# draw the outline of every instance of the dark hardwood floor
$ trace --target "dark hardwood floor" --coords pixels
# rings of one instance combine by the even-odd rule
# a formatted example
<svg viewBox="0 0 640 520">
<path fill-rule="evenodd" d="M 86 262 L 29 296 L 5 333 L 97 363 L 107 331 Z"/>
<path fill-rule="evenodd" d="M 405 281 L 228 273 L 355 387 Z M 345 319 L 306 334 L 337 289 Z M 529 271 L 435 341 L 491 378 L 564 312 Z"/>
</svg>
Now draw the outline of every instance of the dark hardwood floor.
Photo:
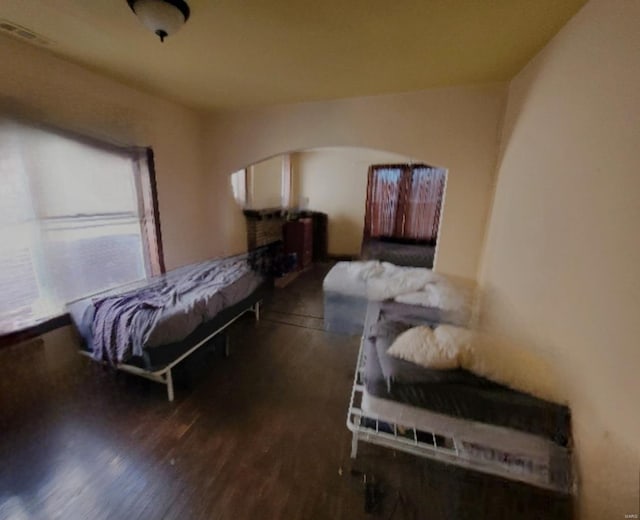
<svg viewBox="0 0 640 520">
<path fill-rule="evenodd" d="M 284 289 L 276 290 L 265 306 L 264 320 L 256 324 L 250 315 L 233 326 L 230 335 L 232 356 L 227 360 L 217 353 L 198 355 L 182 370 L 175 403 L 167 403 L 163 386 L 104 368 L 77 354 L 76 340 L 70 328 L 58 330 L 44 338 L 0 350 L 0 519 L 346 519 L 375 518 L 414 519 L 498 519 L 571 518 L 571 501 L 544 491 L 361 443 L 357 462 L 349 459 L 350 435 L 344 424 L 359 340 L 323 333 L 321 281 L 327 266 L 317 266 Z M 371 515 L 364 514 L 364 478 L 350 470 L 375 477 L 383 494 L 379 511 Z"/>
</svg>

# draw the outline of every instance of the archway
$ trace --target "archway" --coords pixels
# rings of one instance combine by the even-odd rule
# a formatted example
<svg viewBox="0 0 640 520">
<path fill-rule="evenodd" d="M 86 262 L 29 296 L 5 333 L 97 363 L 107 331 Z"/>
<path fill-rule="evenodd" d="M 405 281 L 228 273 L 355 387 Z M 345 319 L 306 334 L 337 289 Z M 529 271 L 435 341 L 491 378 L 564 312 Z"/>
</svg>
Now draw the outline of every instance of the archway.
<svg viewBox="0 0 640 520">
<path fill-rule="evenodd" d="M 326 255 L 335 258 L 375 258 L 403 265 L 433 266 L 437 245 L 442 201 L 445 188 L 446 170 L 407 156 L 378 150 L 350 147 L 323 147 L 303 150 L 274 156 L 250 165 L 232 174 L 230 183 L 237 204 L 245 210 L 245 218 L 257 217 L 258 213 L 281 212 L 284 220 L 294 220 L 300 216 L 313 217 L 317 214 L 326 215 Z M 383 166 L 389 178 L 384 182 L 380 182 Z M 249 249 L 263 243 L 249 240 Z M 316 233 L 323 231 L 314 226 Z"/>
</svg>

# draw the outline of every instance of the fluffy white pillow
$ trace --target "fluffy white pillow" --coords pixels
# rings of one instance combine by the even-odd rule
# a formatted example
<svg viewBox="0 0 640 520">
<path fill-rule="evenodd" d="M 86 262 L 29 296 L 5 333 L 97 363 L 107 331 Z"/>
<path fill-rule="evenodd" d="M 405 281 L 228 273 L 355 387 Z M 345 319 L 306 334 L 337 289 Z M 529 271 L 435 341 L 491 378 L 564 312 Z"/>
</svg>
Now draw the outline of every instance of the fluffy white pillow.
<svg viewBox="0 0 640 520">
<path fill-rule="evenodd" d="M 434 329 L 424 326 L 414 327 L 399 335 L 387 351 L 389 355 L 432 369 L 454 369 L 460 366 L 462 358 L 471 347 L 471 333 L 466 329 L 449 325 L 440 325 Z"/>
</svg>

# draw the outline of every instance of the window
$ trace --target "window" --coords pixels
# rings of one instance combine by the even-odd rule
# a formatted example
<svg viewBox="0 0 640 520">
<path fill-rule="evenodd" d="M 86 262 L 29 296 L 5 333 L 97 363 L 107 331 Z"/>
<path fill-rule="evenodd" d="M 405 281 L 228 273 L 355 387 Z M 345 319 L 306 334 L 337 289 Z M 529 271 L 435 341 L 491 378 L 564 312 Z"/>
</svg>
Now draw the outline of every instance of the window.
<svg viewBox="0 0 640 520">
<path fill-rule="evenodd" d="M 64 313 L 64 303 L 116 286 L 145 278 L 162 270 L 157 214 L 153 204 L 155 187 L 151 179 L 152 156 L 145 150 L 120 149 L 9 121 L 0 121 L 0 334 L 16 331 Z"/>
<path fill-rule="evenodd" d="M 369 178 L 367 212 L 369 223 L 367 229 L 369 237 L 389 237 L 401 235 L 402 222 L 397 220 L 402 216 L 399 210 L 400 197 L 404 166 L 375 166 L 370 169 Z"/>
<path fill-rule="evenodd" d="M 246 168 L 238 171 L 231 174 L 231 183 L 233 194 L 235 200 L 241 207 L 245 207 L 247 203 L 247 196 L 246 181 L 247 183 Z"/>
<path fill-rule="evenodd" d="M 404 209 L 402 233 L 402 238 L 407 238 L 435 242 L 437 238 L 445 181 L 445 170 L 422 165 L 415 165 L 410 167 L 410 188 L 407 194 Z"/>
<path fill-rule="evenodd" d="M 423 164 L 413 165 L 398 165 L 375 165 L 370 167 L 369 171 L 365 220 L 365 238 L 373 238 L 386 237 L 407 239 L 422 242 L 436 243 L 446 174 L 444 169 L 431 167 Z"/>
</svg>

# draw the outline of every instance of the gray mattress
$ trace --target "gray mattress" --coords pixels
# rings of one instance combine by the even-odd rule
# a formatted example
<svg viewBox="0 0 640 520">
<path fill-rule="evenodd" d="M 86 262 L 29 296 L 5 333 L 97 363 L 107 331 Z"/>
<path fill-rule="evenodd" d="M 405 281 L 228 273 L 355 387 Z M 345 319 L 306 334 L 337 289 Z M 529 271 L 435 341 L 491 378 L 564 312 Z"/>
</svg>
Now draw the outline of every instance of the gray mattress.
<svg viewBox="0 0 640 520">
<path fill-rule="evenodd" d="M 324 327 L 327 332 L 350 335 L 361 335 L 369 302 L 368 295 L 367 281 L 351 272 L 352 262 L 338 262 L 328 273 L 323 281 L 324 305 Z M 416 309 L 414 314 L 424 317 L 431 323 L 447 323 L 464 326 L 470 320 L 470 306 L 455 310 L 446 310 L 436 307 L 410 305 L 408 306 Z M 407 308 L 407 304 L 397 303 L 392 300 L 385 300 L 389 313 L 396 306 Z M 444 276 L 438 275 L 444 280 Z"/>
<path fill-rule="evenodd" d="M 386 338 L 384 331 L 380 336 L 372 335 L 365 338 L 366 365 L 365 370 L 365 386 L 368 393 L 376 397 L 387 399 L 451 416 L 514 429 L 546 438 L 561 446 L 567 446 L 570 438 L 570 413 L 567 407 L 531 396 L 483 378 L 464 370 L 431 370 L 386 355 L 386 350 L 403 326 L 382 328 L 391 335 Z"/>
<path fill-rule="evenodd" d="M 271 287 L 270 282 L 265 281 L 245 298 L 233 305 L 222 309 L 216 316 L 199 326 L 183 340 L 156 346 L 151 348 L 145 348 L 142 355 L 130 358 L 126 363 L 144 368 L 151 371 L 158 370 L 166 366 L 194 346 L 207 338 L 232 319 L 248 309 L 257 302 L 262 300 Z"/>
<path fill-rule="evenodd" d="M 229 266 L 238 265 L 237 259 L 221 259 L 179 269 L 152 279 L 145 283 L 138 283 L 75 301 L 68 306 L 68 310 L 82 338 L 86 349 L 93 352 L 96 312 L 102 302 L 110 298 L 127 298 L 146 291 L 150 288 L 155 292 L 159 289 L 165 293 L 169 289 L 171 294 L 161 306 L 152 309 L 154 318 L 145 321 L 146 329 L 144 333 L 143 349 L 146 353 L 167 345 L 178 344 L 186 339 L 204 324 L 212 320 L 225 309 L 234 307 L 252 295 L 264 282 L 263 276 L 243 266 L 234 272 L 228 283 L 215 283 L 207 285 L 210 280 L 199 283 L 199 279 L 193 277 L 193 273 L 200 275 L 204 265 L 208 270 L 212 265 L 215 270 L 224 274 Z M 188 290 L 180 291 L 184 284 L 185 277 L 190 277 Z M 144 355 L 142 351 L 138 350 L 128 357 Z M 146 308 L 141 308 L 138 314 L 149 312 Z"/>
<path fill-rule="evenodd" d="M 360 258 L 363 260 L 379 260 L 389 262 L 401 266 L 421 267 L 432 268 L 435 254 L 435 245 L 427 244 L 419 244 L 404 242 L 397 240 L 380 238 L 378 239 L 368 239 L 363 242 Z"/>
<path fill-rule="evenodd" d="M 371 305 L 379 305 L 383 307 L 388 315 L 395 315 L 400 319 L 409 322 L 434 324 L 439 323 L 445 323 L 462 326 L 467 322 L 467 316 L 461 313 L 446 311 L 438 308 L 404 304 L 390 300 L 383 302 L 369 302 L 365 296 L 357 296 L 345 294 L 330 290 L 324 290 L 324 329 L 328 332 L 347 335 L 362 335 L 368 308 Z"/>
</svg>

